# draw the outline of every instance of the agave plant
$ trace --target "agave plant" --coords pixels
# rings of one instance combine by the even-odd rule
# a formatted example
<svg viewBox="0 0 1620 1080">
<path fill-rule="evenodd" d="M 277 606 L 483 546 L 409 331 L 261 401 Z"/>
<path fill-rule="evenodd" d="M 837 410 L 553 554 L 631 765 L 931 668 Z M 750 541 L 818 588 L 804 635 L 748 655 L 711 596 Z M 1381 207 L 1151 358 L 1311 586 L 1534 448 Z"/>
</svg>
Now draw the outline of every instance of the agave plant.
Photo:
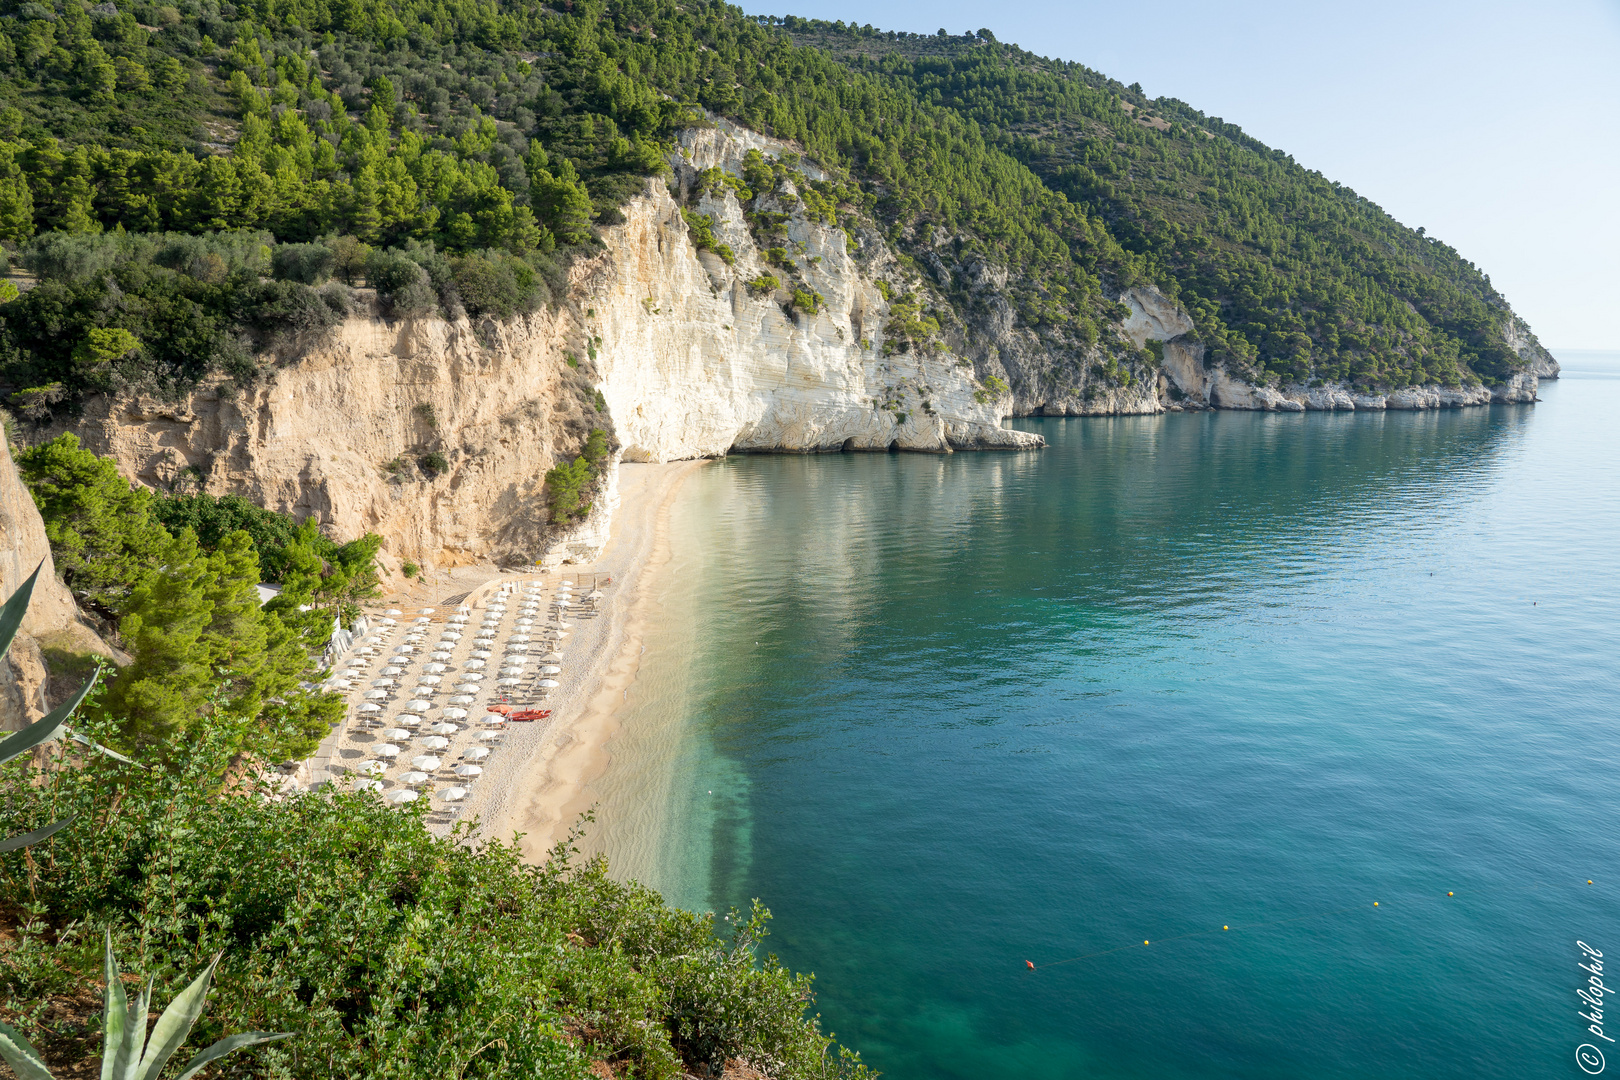
<svg viewBox="0 0 1620 1080">
<path fill-rule="evenodd" d="M 95 684 L 99 671 L 78 693 L 35 723 L 0 741 L 0 766 L 39 745 L 56 737 L 65 727 L 67 721 Z M 0 657 L 7 652 L 26 613 L 36 581 L 43 566 L 43 561 L 0 609 Z M 42 841 L 69 824 L 73 820 L 70 816 L 36 830 L 12 836 L 0 842 L 0 854 Z M 113 753 L 80 736 L 73 736 L 76 740 L 104 753 Z"/>
<path fill-rule="evenodd" d="M 222 954 L 216 953 L 207 968 L 170 1003 L 147 1038 L 146 1019 L 152 986 L 150 980 L 130 1008 L 108 931 L 105 950 L 105 979 L 104 1041 L 101 1080 L 157 1080 L 172 1055 L 183 1045 L 202 1012 L 213 975 Z M 54 1080 L 40 1054 L 21 1034 L 0 1022 L 0 1054 L 21 1080 Z M 195 1055 L 175 1080 L 189 1080 L 210 1063 L 238 1049 L 290 1038 L 293 1033 L 248 1032 L 225 1037 Z"/>
</svg>

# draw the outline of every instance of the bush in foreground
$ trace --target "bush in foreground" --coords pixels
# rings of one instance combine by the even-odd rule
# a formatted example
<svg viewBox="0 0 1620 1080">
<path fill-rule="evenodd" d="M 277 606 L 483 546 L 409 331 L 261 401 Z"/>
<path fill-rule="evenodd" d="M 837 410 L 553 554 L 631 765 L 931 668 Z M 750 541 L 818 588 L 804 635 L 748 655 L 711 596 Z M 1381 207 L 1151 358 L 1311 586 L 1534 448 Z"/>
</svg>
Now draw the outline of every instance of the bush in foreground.
<svg viewBox="0 0 1620 1080">
<path fill-rule="evenodd" d="M 10 931 L 0 944 L 0 1017 L 22 1031 L 55 1066 L 83 1060 L 97 1042 L 92 1003 L 99 999 L 103 928 L 140 977 L 173 987 L 219 950 L 216 989 L 192 1039 L 200 1047 L 233 1030 L 288 1031 L 297 1037 L 242 1054 L 233 1072 L 266 1077 L 588 1077 L 605 1062 L 618 1076 L 675 1077 L 687 1072 L 718 1074 L 725 1060 L 744 1059 L 773 1077 L 864 1076 L 857 1058 L 835 1050 L 806 1012 L 810 981 L 754 954 L 769 913 L 732 914 L 730 939 L 716 938 L 712 918 L 671 909 L 653 891 L 609 879 L 603 860 L 578 861 L 571 843 L 560 844 L 544 867 L 523 865 L 512 845 L 431 836 L 416 813 L 394 809 L 367 793 L 326 792 L 271 799 L 231 767 L 231 733 L 210 727 L 159 765 L 154 757 L 145 769 L 94 757 L 31 782 L 21 759 L 0 774 L 0 833 L 76 812 L 75 825 L 29 852 L 0 855 L 0 915 Z"/>
</svg>

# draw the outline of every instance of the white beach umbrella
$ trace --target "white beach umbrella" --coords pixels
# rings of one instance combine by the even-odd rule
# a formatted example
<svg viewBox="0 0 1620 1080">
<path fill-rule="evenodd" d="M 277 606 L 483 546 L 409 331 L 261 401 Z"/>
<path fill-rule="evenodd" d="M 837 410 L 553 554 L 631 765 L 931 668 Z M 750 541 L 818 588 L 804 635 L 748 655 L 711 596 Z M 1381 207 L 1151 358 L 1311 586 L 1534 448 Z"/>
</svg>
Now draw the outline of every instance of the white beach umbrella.
<svg viewBox="0 0 1620 1080">
<path fill-rule="evenodd" d="M 479 733 L 478 738 L 481 741 L 496 741 L 504 738 L 504 732 L 494 730 L 484 731 Z"/>
<path fill-rule="evenodd" d="M 572 606 L 572 601 L 565 598 L 560 598 L 554 602 L 556 607 L 565 608 Z"/>
<path fill-rule="evenodd" d="M 500 727 L 505 725 L 508 721 L 507 715 L 500 713 L 490 713 L 481 718 L 486 725 L 494 727 Z"/>
<path fill-rule="evenodd" d="M 431 686 L 436 686 L 442 683 L 443 676 L 433 674 L 425 674 L 419 677 L 419 682 L 424 685 Z M 443 671 L 444 665 L 431 665 L 437 667 Z"/>
<path fill-rule="evenodd" d="M 571 580 L 566 580 L 566 579 L 559 582 L 559 587 L 566 588 L 573 588 L 575 583 Z"/>
<path fill-rule="evenodd" d="M 407 655 L 415 652 L 416 646 L 407 644 L 400 644 L 393 649 L 395 654 Z"/>
<path fill-rule="evenodd" d="M 597 601 L 603 598 L 605 594 L 600 589 L 596 589 L 586 595 L 587 600 Z"/>
<path fill-rule="evenodd" d="M 462 633 L 452 630 L 448 630 L 441 633 L 441 640 L 444 641 L 458 642 L 462 637 Z"/>
<path fill-rule="evenodd" d="M 385 614 L 389 616 L 396 616 L 404 614 L 399 608 L 391 608 L 386 610 Z"/>
<path fill-rule="evenodd" d="M 421 614 L 430 615 L 435 612 L 435 608 L 429 607 L 424 607 L 419 609 Z"/>
<path fill-rule="evenodd" d="M 380 712 L 382 707 L 374 702 L 364 702 L 358 707 L 360 712 L 365 713 Z"/>
<path fill-rule="evenodd" d="M 558 629 L 554 631 L 558 639 L 565 637 L 570 636 L 570 631 L 566 629 Z M 567 626 L 571 624 L 560 624 L 563 626 Z"/>
<path fill-rule="evenodd" d="M 388 617 L 382 617 L 378 619 L 378 623 L 385 626 L 392 626 L 396 625 L 396 620 Z"/>
<path fill-rule="evenodd" d="M 535 621 L 533 618 L 524 617 L 517 620 L 515 625 L 520 628 L 528 627 L 533 625 Z"/>
<path fill-rule="evenodd" d="M 408 786 L 415 786 L 423 783 L 430 779 L 429 774 L 419 771 L 409 771 L 398 777 L 398 782 Z"/>
<path fill-rule="evenodd" d="M 492 652 L 486 648 L 484 649 L 476 649 L 470 653 L 470 657 L 475 660 L 487 660 L 492 656 Z"/>
<path fill-rule="evenodd" d="M 400 747 L 391 743 L 383 743 L 375 746 L 374 751 L 379 758 L 390 759 L 398 757 L 401 751 Z"/>
<path fill-rule="evenodd" d="M 371 647 L 367 646 L 356 650 L 358 655 L 367 657 L 376 655 L 377 650 Z"/>
<path fill-rule="evenodd" d="M 374 760 L 366 760 L 358 763 L 353 767 L 353 772 L 362 775 L 379 775 L 386 771 L 386 767 L 382 762 Z"/>
<path fill-rule="evenodd" d="M 406 741 L 412 737 L 412 732 L 407 729 L 399 728 L 390 728 L 382 732 L 383 737 L 390 740 Z"/>
<path fill-rule="evenodd" d="M 539 670 L 542 675 L 553 675 L 560 674 L 562 670 L 560 666 L 553 664 L 542 666 Z"/>
<path fill-rule="evenodd" d="M 423 699 L 414 699 L 405 704 L 404 709 L 409 712 L 424 713 L 428 711 L 433 707 L 431 702 Z"/>
<path fill-rule="evenodd" d="M 350 689 L 352 685 L 351 681 L 347 679 L 338 678 L 329 680 L 328 684 L 332 689 L 341 690 L 345 690 Z"/>
<path fill-rule="evenodd" d="M 476 699 L 474 694 L 460 694 L 449 698 L 448 703 L 454 706 L 473 704 Z"/>
<path fill-rule="evenodd" d="M 425 617 L 418 617 L 412 620 L 412 623 L 418 625 L 422 625 L 431 623 L 432 619 Z"/>
<path fill-rule="evenodd" d="M 414 769 L 432 773 L 439 768 L 442 761 L 436 756 L 429 754 L 413 758 L 410 763 Z"/>
<path fill-rule="evenodd" d="M 522 681 L 520 678 L 515 678 L 510 677 L 498 679 L 496 685 L 504 687 L 514 687 L 520 685 Z"/>
<path fill-rule="evenodd" d="M 517 643 L 513 644 L 508 644 L 505 648 L 508 653 L 522 654 L 526 654 L 529 647 L 527 643 Z"/>
<path fill-rule="evenodd" d="M 463 672 L 459 677 L 463 683 L 477 683 L 482 681 L 484 675 L 475 671 Z M 478 688 L 475 686 L 470 688 L 470 692 L 476 692 Z"/>
<path fill-rule="evenodd" d="M 502 678 L 514 678 L 521 677 L 524 673 L 523 667 L 519 666 L 514 666 L 501 669 L 499 673 Z"/>
<path fill-rule="evenodd" d="M 389 696 L 388 691 L 383 689 L 373 689 L 366 692 L 364 696 L 366 699 L 374 701 L 385 699 Z"/>
<path fill-rule="evenodd" d="M 441 790 L 437 795 L 442 799 L 449 802 L 458 802 L 464 800 L 468 793 L 466 788 L 458 786 L 454 786 Z"/>
<path fill-rule="evenodd" d="M 527 644 L 531 640 L 529 635 L 519 633 L 521 634 L 516 634 L 509 638 L 509 642 L 514 643 L 520 643 Z"/>
<path fill-rule="evenodd" d="M 381 781 L 368 778 L 362 778 L 354 782 L 354 789 L 358 791 L 381 791 L 383 785 Z"/>
<path fill-rule="evenodd" d="M 363 644 L 372 645 L 382 644 L 385 640 L 384 636 L 378 634 L 374 634 L 366 637 L 363 641 Z"/>
<path fill-rule="evenodd" d="M 557 688 L 561 684 L 557 681 L 549 678 L 540 680 L 537 685 L 541 688 L 546 689 L 550 689 Z"/>
<path fill-rule="evenodd" d="M 481 766 L 470 764 L 463 764 L 455 767 L 453 771 L 456 776 L 469 778 L 480 776 L 483 770 Z"/>
<path fill-rule="evenodd" d="M 435 662 L 424 665 L 423 672 L 430 674 L 436 674 L 447 670 L 447 665 L 439 662 Z"/>
<path fill-rule="evenodd" d="M 459 729 L 455 724 L 444 722 L 440 722 L 433 725 L 429 729 L 437 735 L 449 736 L 458 733 Z"/>
<path fill-rule="evenodd" d="M 470 671 L 476 671 L 485 667 L 485 661 L 481 659 L 470 659 L 463 663 L 463 667 Z"/>
<path fill-rule="evenodd" d="M 422 740 L 422 745 L 425 749 L 432 750 L 441 750 L 446 749 L 449 745 L 449 740 L 441 736 L 430 736 Z"/>
<path fill-rule="evenodd" d="M 391 665 L 380 669 L 380 674 L 384 676 L 397 676 L 403 671 L 402 667 Z"/>
<path fill-rule="evenodd" d="M 416 801 L 418 797 L 417 793 L 409 789 L 401 788 L 388 792 L 384 797 L 387 801 L 397 804 L 404 804 Z"/>
<path fill-rule="evenodd" d="M 562 653 L 556 651 L 551 651 L 540 658 L 543 663 L 560 663 L 563 659 Z"/>
<path fill-rule="evenodd" d="M 467 710 L 460 708 L 448 708 L 443 711 L 442 715 L 447 719 L 454 720 L 464 719 L 467 715 Z"/>
<path fill-rule="evenodd" d="M 489 757 L 491 752 L 488 747 L 474 746 L 465 750 L 462 755 L 464 759 L 475 762 L 481 761 Z"/>
</svg>

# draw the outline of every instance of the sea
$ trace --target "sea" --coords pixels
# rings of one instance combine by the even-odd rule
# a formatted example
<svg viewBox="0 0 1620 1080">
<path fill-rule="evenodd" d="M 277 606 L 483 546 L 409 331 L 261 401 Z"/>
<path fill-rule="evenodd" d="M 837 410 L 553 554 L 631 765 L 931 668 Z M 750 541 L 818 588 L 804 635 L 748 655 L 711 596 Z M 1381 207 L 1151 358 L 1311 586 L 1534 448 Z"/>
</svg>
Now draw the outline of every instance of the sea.
<svg viewBox="0 0 1620 1080">
<path fill-rule="evenodd" d="M 823 1026 L 890 1079 L 1537 1078 L 1620 1070 L 1620 1005 L 1603 1015 L 1577 993 L 1607 959 L 1609 993 L 1620 987 L 1620 353 L 1563 352 L 1564 377 L 1543 383 L 1538 404 L 1423 412 L 1274 414 L 1227 412 L 1013 421 L 1048 440 L 1042 452 L 728 457 L 690 475 L 671 514 L 672 551 L 593 827 L 617 874 L 647 883 L 678 905 L 723 914 L 759 898 L 775 916 L 765 948 L 814 981 Z"/>
</svg>

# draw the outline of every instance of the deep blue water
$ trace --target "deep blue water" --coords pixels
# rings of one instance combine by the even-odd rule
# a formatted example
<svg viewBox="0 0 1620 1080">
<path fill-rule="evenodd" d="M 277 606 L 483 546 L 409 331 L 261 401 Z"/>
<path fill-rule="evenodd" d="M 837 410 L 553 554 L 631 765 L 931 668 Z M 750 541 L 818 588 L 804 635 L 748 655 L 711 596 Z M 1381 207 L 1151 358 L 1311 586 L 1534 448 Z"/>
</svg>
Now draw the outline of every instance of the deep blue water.
<svg viewBox="0 0 1620 1080">
<path fill-rule="evenodd" d="M 1279 415 L 1229 413 L 1019 422 L 1050 440 L 1043 453 L 730 458 L 690 479 L 677 508 L 675 617 L 691 673 L 670 803 L 670 899 L 719 911 L 760 896 L 776 915 L 770 946 L 792 968 L 814 971 L 822 1020 L 890 1078 L 1577 1077 L 1576 1046 L 1596 1042 L 1620 1071 L 1620 1049 L 1585 1033 L 1576 940 L 1620 957 L 1620 438 L 1620 356 L 1575 356 L 1539 405 L 1415 414 Z"/>
</svg>

